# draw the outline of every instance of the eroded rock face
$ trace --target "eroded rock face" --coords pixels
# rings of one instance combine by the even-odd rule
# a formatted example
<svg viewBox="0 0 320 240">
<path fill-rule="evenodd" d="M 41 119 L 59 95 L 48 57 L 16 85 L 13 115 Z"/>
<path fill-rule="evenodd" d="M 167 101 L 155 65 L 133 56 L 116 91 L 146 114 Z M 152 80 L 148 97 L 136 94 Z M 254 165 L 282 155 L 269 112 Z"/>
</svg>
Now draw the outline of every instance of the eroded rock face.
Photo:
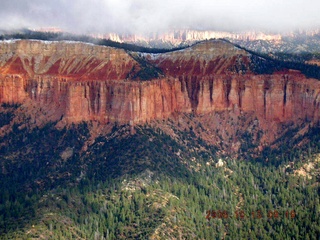
<svg viewBox="0 0 320 240">
<path fill-rule="evenodd" d="M 0 79 L 0 102 L 18 103 L 22 103 L 28 99 L 38 103 L 39 107 L 43 106 L 52 105 L 60 109 L 58 118 L 64 116 L 69 122 L 77 122 L 91 120 L 97 120 L 105 122 L 119 122 L 123 123 L 136 122 L 143 122 L 155 119 L 167 118 L 174 112 L 191 112 L 191 106 L 186 92 L 181 92 L 181 83 L 176 79 L 161 79 L 145 82 L 140 82 L 120 80 L 100 81 L 75 81 L 54 77 L 39 77 L 27 80 L 18 75 L 4 77 Z"/>
<path fill-rule="evenodd" d="M 5 41 L 1 42 L 0 55 L 0 71 L 2 75 L 8 74 L 10 75 L 14 74 L 25 75 L 26 78 L 31 78 L 38 75 L 51 75 L 77 80 L 113 80 L 126 79 L 127 75 L 131 72 L 134 67 L 137 71 L 140 65 L 123 50 L 107 47 L 98 46 L 76 42 L 54 42 L 22 40 L 15 41 Z"/>
<path fill-rule="evenodd" d="M 303 76 L 276 74 L 270 76 L 262 75 L 253 75 L 226 77 L 221 77 L 208 81 L 200 81 L 200 85 L 197 109 L 197 113 L 204 113 L 213 111 L 230 110 L 237 112 L 254 112 L 260 117 L 270 120 L 275 120 L 280 122 L 293 120 L 297 118 L 307 118 L 310 120 L 319 120 L 320 81 L 314 80 L 306 80 Z"/>
<path fill-rule="evenodd" d="M 146 55 L 146 58 L 151 62 L 162 69 L 165 74 L 176 77 L 183 76 L 198 76 L 205 77 L 203 76 L 211 77 L 215 75 L 231 74 L 237 71 L 246 72 L 250 73 L 250 54 L 244 50 L 240 49 L 229 43 L 222 41 L 206 41 L 183 50 L 160 54 L 154 56 L 150 55 Z"/>
<path fill-rule="evenodd" d="M 229 43 L 222 41 L 206 41 L 185 50 L 162 54 L 154 55 L 146 55 L 147 59 L 161 69 L 165 74 L 178 78 L 182 86 L 182 91 L 187 91 L 188 95 L 193 111 L 200 114 L 226 110 L 233 111 L 238 114 L 242 112 L 253 112 L 260 118 L 280 122 L 293 121 L 299 118 L 304 118 L 313 121 L 319 121 L 320 103 L 320 81 L 313 79 L 308 79 L 298 71 L 289 70 L 268 75 L 258 75 L 253 72 L 254 64 L 251 60 L 249 53 Z M 262 60 L 259 64 L 264 64 Z"/>
<path fill-rule="evenodd" d="M 206 42 L 185 50 L 170 53 L 145 56 L 148 61 L 162 69 L 166 77 L 149 81 L 133 81 L 127 78 L 131 73 L 140 69 L 139 63 L 123 50 L 80 43 L 27 41 L 0 42 L 0 102 L 23 103 L 28 100 L 36 102 L 41 107 L 54 106 L 56 118 L 62 118 L 70 122 L 77 122 L 91 120 L 97 120 L 104 122 L 140 123 L 156 119 L 167 118 L 175 113 L 190 113 L 205 114 L 217 111 L 230 111 L 239 115 L 243 112 L 251 112 L 261 119 L 279 122 L 288 122 L 303 118 L 313 121 L 320 121 L 320 81 L 313 79 L 307 79 L 298 72 L 290 71 L 268 75 L 256 75 L 251 72 L 250 54 L 225 42 Z"/>
</svg>

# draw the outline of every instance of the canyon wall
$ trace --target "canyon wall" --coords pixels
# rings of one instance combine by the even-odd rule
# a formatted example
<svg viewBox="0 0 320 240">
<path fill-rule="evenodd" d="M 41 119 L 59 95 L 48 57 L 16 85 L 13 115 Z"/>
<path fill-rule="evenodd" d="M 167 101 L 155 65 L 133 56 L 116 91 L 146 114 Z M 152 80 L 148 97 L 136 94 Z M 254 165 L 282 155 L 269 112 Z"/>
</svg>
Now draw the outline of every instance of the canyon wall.
<svg viewBox="0 0 320 240">
<path fill-rule="evenodd" d="M 162 69 L 167 77 L 146 81 L 137 81 L 127 78 L 128 74 L 140 68 L 139 64 L 124 51 L 105 47 L 96 47 L 91 45 L 76 43 L 75 47 L 70 43 L 49 43 L 19 41 L 15 43 L 1 43 L 0 80 L 0 103 L 23 103 L 27 101 L 32 101 L 42 108 L 46 108 L 50 111 L 55 108 L 56 119 L 62 118 L 70 122 L 93 120 L 104 122 L 141 123 L 155 119 L 165 119 L 176 113 L 184 113 L 209 114 L 216 111 L 231 111 L 239 115 L 244 112 L 250 112 L 263 119 L 279 122 L 289 122 L 299 118 L 315 121 L 320 121 L 320 81 L 313 79 L 306 79 L 301 73 L 290 71 L 268 75 L 257 75 L 250 72 L 248 66 L 246 74 L 238 74 L 231 71 L 229 67 L 240 58 L 244 62 L 248 61 L 248 54 L 242 50 L 236 49 L 232 55 L 231 49 L 212 48 L 212 54 L 205 45 L 207 55 L 203 54 L 197 60 L 194 56 L 202 53 L 198 51 L 176 53 L 180 57 L 152 56 L 153 63 Z M 88 63 L 88 59 L 99 62 L 98 66 Z M 195 68 L 197 62 L 203 67 Z M 211 63 L 208 59 L 212 59 L 216 64 Z M 48 49 L 47 53 L 43 51 L 44 47 Z M 211 71 L 207 69 L 212 65 Z"/>
<path fill-rule="evenodd" d="M 22 103 L 28 99 L 34 101 L 41 107 L 52 105 L 59 109 L 58 113 L 63 115 L 69 122 L 76 122 L 90 120 L 97 120 L 105 122 L 139 123 L 156 119 L 162 119 L 167 118 L 174 113 L 191 113 L 204 114 L 217 111 L 232 111 L 239 115 L 243 112 L 251 112 L 262 118 L 279 122 L 293 121 L 299 118 L 303 118 L 317 122 L 320 118 L 320 82 L 313 80 L 306 81 L 298 79 L 293 76 L 279 74 L 270 76 L 257 76 L 253 75 L 244 77 L 233 76 L 235 77 L 218 76 L 206 79 L 188 78 L 171 78 L 160 79 L 144 82 L 137 82 L 120 80 L 116 81 L 74 81 L 61 78 L 37 76 L 33 79 L 25 79 L 24 76 L 15 75 L 0 77 L 0 102 Z"/>
<path fill-rule="evenodd" d="M 314 121 L 319 121 L 320 103 L 320 82 L 316 80 L 303 80 L 298 76 L 283 74 L 275 74 L 270 76 L 264 75 L 255 75 L 240 77 L 220 77 L 206 81 L 200 81 L 199 95 L 197 109 L 197 113 L 206 113 L 214 111 L 230 110 L 239 114 L 242 112 L 253 112 L 259 117 L 274 121 L 280 122 L 293 121 L 299 118 L 303 118 Z"/>
<path fill-rule="evenodd" d="M 144 82 L 138 82 L 121 80 L 99 81 L 74 81 L 56 77 L 38 76 L 33 79 L 26 79 L 22 76 L 18 75 L 13 75 L 9 76 L 0 76 L 0 103 L 23 103 L 28 100 L 36 102 L 39 107 L 46 107 L 59 109 L 57 118 L 63 117 L 70 122 L 77 122 L 91 120 L 98 120 L 104 122 L 111 122 L 132 123 L 143 122 L 156 119 L 168 118 L 174 111 L 183 112 L 191 112 L 191 106 L 186 92 L 181 91 L 181 84 L 178 80 L 170 79 L 160 79 Z"/>
</svg>

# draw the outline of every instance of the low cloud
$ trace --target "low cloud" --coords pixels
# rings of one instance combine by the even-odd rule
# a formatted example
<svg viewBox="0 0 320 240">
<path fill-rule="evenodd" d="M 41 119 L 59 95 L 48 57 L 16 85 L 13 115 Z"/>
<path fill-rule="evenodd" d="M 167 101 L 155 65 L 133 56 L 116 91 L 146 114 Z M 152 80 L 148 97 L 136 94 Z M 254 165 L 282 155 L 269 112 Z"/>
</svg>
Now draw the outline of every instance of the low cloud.
<svg viewBox="0 0 320 240">
<path fill-rule="evenodd" d="M 105 0 L 58 0 L 54 1 L 48 0 L 2 0 L 0 11 L 0 29 L 26 28 L 57 27 L 69 32 L 82 33 L 106 33 L 110 32 L 123 33 L 138 33 L 161 32 L 174 29 L 185 29 L 235 31 L 257 30 L 278 32 L 290 30 L 320 28 L 320 15 L 318 11 L 320 7 L 320 0 L 261 0 L 257 1 L 247 0 L 205 0 L 193 1 L 187 0 L 183 1 L 177 0 Z"/>
</svg>

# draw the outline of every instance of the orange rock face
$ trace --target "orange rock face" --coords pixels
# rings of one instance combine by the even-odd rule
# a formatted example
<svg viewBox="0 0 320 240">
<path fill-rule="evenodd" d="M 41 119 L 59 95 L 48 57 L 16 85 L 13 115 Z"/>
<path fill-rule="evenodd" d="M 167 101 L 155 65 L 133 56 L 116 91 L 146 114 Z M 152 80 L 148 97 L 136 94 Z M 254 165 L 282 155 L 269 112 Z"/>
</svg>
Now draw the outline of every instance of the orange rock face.
<svg viewBox="0 0 320 240">
<path fill-rule="evenodd" d="M 103 47 L 87 44 L 75 42 L 48 42 L 34 41 L 18 40 L 11 42 L 6 41 L 1 42 L 0 55 L 0 71 L 2 75 L 9 74 L 15 74 L 24 75 L 28 78 L 39 75 L 51 75 L 77 80 L 114 80 L 125 79 L 134 67 L 138 70 L 139 64 L 128 55 L 124 50 L 107 47 Z"/>
<path fill-rule="evenodd" d="M 298 71 L 288 71 L 275 73 L 271 75 L 257 75 L 252 72 L 252 64 L 249 53 L 230 44 L 223 41 L 207 41 L 194 46 L 185 50 L 156 55 L 157 56 L 147 55 L 146 57 L 151 62 L 161 69 L 165 74 L 179 78 L 182 86 L 182 91 L 187 91 L 188 95 L 193 111 L 200 114 L 209 113 L 215 111 L 231 110 L 238 114 L 242 112 L 253 112 L 260 118 L 273 121 L 282 122 L 293 121 L 300 118 L 312 121 L 319 121 L 320 103 L 320 81 L 313 79 L 308 79 Z"/>
<path fill-rule="evenodd" d="M 104 122 L 140 123 L 156 119 L 168 118 L 174 113 L 191 113 L 204 114 L 217 111 L 231 111 L 239 115 L 243 112 L 252 112 L 259 118 L 279 122 L 288 122 L 301 118 L 313 121 L 320 121 L 320 81 L 313 79 L 306 79 L 302 74 L 295 72 L 278 73 L 270 75 L 254 75 L 250 69 L 250 54 L 227 43 L 219 41 L 202 43 L 185 50 L 169 53 L 153 55 L 145 54 L 145 58 L 164 72 L 165 78 L 146 81 L 134 81 L 128 78 L 130 74 L 141 69 L 139 63 L 123 50 L 80 43 L 28 41 L 16 41 L 14 42 L 0 42 L 0 102 L 23 103 L 28 100 L 34 101 L 41 107 L 55 109 L 56 119 L 63 118 L 70 122 L 77 122 L 91 120 L 97 120 Z"/>
</svg>

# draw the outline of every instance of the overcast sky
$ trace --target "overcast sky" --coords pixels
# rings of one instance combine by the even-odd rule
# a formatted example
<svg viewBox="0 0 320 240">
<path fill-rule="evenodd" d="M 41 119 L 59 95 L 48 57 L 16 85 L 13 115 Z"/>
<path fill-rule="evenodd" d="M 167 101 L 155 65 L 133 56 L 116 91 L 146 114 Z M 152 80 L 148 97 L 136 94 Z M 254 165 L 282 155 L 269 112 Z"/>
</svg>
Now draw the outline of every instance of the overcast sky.
<svg viewBox="0 0 320 240">
<path fill-rule="evenodd" d="M 30 28 L 49 27 L 59 27 L 66 31 L 81 33 L 104 33 L 113 32 L 122 33 L 126 32 L 133 33 L 160 32 L 175 29 L 217 30 L 238 31 L 246 30 L 289 31 L 300 29 L 320 28 L 320 0 L 61 0 L 60 0 L 1 0 L 0 9 L 0 29 L 8 29 L 26 27 Z"/>
</svg>

